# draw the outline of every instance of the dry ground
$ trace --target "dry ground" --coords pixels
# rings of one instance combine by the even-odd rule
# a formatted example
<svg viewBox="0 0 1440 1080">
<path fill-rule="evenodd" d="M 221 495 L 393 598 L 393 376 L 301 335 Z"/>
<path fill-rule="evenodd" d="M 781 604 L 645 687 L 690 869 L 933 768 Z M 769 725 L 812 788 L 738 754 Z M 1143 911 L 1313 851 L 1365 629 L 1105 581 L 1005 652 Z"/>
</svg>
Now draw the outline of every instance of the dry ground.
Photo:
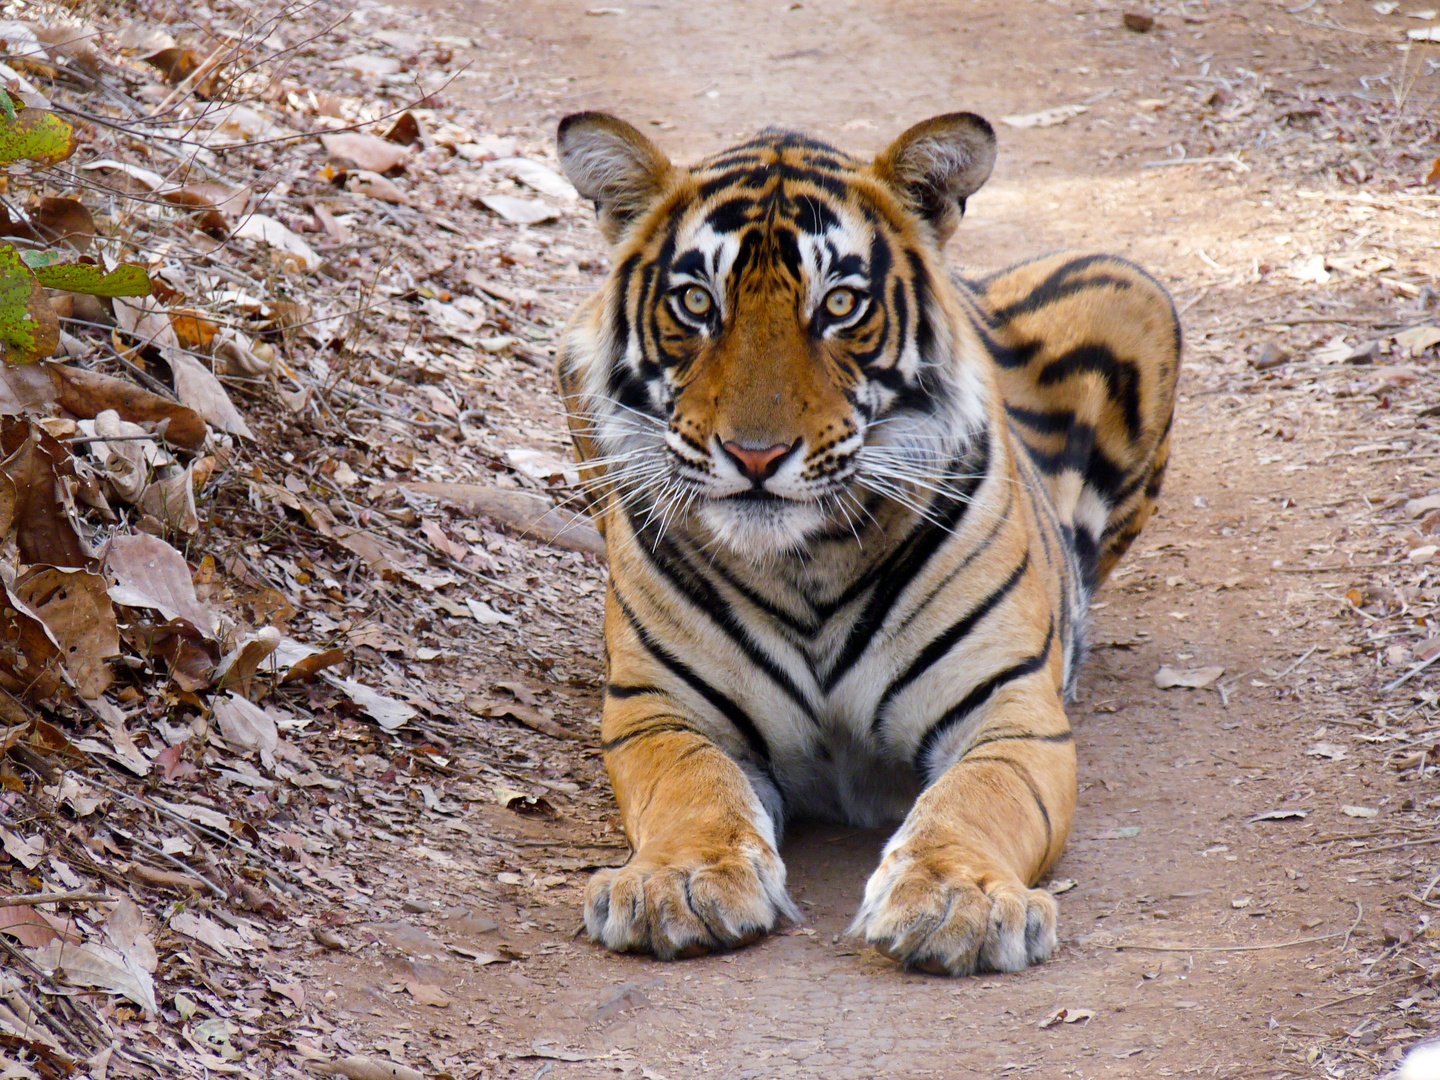
<svg viewBox="0 0 1440 1080">
<path fill-rule="evenodd" d="M 313 958 L 309 985 L 338 995 L 323 1016 L 346 1044 L 417 1063 L 452 1061 L 455 1074 L 535 1078 L 629 1077 L 1380 1076 L 1440 1015 L 1430 983 L 1438 959 L 1427 923 L 1439 804 L 1429 761 L 1437 681 L 1424 674 L 1387 693 L 1434 636 L 1435 570 L 1405 503 L 1437 489 L 1435 349 L 1410 357 L 1389 342 L 1371 364 L 1349 364 L 1320 348 L 1342 333 L 1353 346 L 1436 318 L 1427 286 L 1440 268 L 1440 199 L 1416 185 L 1439 150 L 1411 125 L 1435 106 L 1440 45 L 1398 51 L 1406 29 L 1437 25 L 1356 2 L 1201 2 L 1163 9 L 1149 34 L 1121 29 L 1122 9 L 1106 2 L 617 1 L 617 11 L 556 0 L 459 0 L 423 9 L 434 26 L 475 37 L 488 80 L 446 92 L 533 137 L 569 110 L 605 107 L 644 124 L 678 157 L 708 150 L 768 122 L 801 126 L 855 150 L 873 150 L 912 121 L 961 106 L 994 117 L 1087 102 L 1089 111 L 1056 128 L 1000 128 L 1001 161 L 952 245 L 956 262 L 985 268 L 1062 246 L 1117 250 L 1153 269 L 1176 293 L 1189 341 L 1171 475 L 1160 514 L 1095 606 L 1095 651 L 1072 715 L 1079 734 L 1081 794 L 1073 839 L 1053 878 L 1062 882 L 1062 948 L 1048 964 L 1018 975 L 948 981 L 905 974 L 841 936 L 883 837 L 846 830 L 798 828 L 785 851 L 806 922 L 738 953 L 673 964 L 605 954 L 574 936 L 587 869 L 625 857 L 595 752 L 525 734 L 512 767 L 532 769 L 559 811 L 556 819 L 439 804 L 423 814 L 423 845 L 354 839 L 352 865 L 373 894 L 354 951 Z M 519 642 L 459 662 L 470 677 L 501 680 L 524 645 L 531 685 L 561 718 L 588 730 L 597 709 L 599 599 L 593 592 Z M 599 276 L 601 241 L 583 228 L 566 237 L 583 269 L 556 280 L 545 301 L 559 314 Z M 524 394 L 511 390 L 521 441 L 561 430 L 553 399 Z M 1158 690 L 1152 678 L 1159 666 L 1226 668 L 1210 690 Z M 445 987 L 449 1008 L 426 1008 L 398 990 L 407 981 Z M 1268 342 L 1294 361 L 1260 374 L 1247 365 Z M 534 545 L 533 580 L 543 586 L 562 566 Z M 446 943 L 503 958 L 479 966 Z M 1231 160 L 1174 166 L 1178 156 Z"/>
</svg>

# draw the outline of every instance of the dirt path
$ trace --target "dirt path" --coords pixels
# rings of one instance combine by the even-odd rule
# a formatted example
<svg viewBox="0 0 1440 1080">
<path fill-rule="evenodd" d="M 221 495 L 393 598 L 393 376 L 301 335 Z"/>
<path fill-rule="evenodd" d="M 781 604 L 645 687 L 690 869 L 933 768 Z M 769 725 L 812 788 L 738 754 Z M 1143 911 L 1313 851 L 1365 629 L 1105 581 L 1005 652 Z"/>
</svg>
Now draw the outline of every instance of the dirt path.
<svg viewBox="0 0 1440 1080">
<path fill-rule="evenodd" d="M 1001 128 L 1001 161 L 953 243 L 956 261 L 987 267 L 1065 245 L 1117 250 L 1156 270 L 1176 291 L 1191 342 L 1171 474 L 1161 514 L 1095 607 L 1095 652 L 1072 716 L 1079 733 L 1081 793 L 1073 840 L 1052 878 L 1063 883 L 1061 949 L 1051 963 L 1018 975 L 947 981 L 909 975 L 841 937 L 883 837 L 846 830 L 797 830 L 784 852 L 806 923 L 739 953 L 674 964 L 604 954 L 573 936 L 586 869 L 624 851 L 581 847 L 567 864 L 543 853 L 611 811 L 603 785 L 563 804 L 560 824 L 496 817 L 519 861 L 518 876 L 465 874 L 466 837 L 449 835 L 428 863 L 394 859 L 392 895 L 446 896 L 451 907 L 403 915 L 382 958 L 326 957 L 317 976 L 338 991 L 343 1015 L 379 1045 L 393 1031 L 425 1036 L 498 1077 L 741 1077 L 1378 1076 L 1431 1025 L 1433 954 L 1416 894 L 1432 879 L 1433 847 L 1371 848 L 1434 838 L 1425 756 L 1405 773 L 1383 767 L 1392 743 L 1428 728 L 1435 700 L 1375 690 L 1403 671 L 1426 630 L 1435 579 L 1405 554 L 1400 503 L 1440 485 L 1422 444 L 1434 352 L 1406 361 L 1423 376 L 1356 390 L 1374 368 L 1314 368 L 1313 348 L 1338 333 L 1419 322 L 1412 281 L 1435 273 L 1436 201 L 1405 203 L 1423 213 L 1348 213 L 1332 160 L 1258 147 L 1244 165 L 1145 166 L 1177 156 L 1224 156 L 1248 101 L 1267 101 L 1252 73 L 1297 99 L 1335 93 L 1337 114 L 1374 96 L 1357 78 L 1399 74 L 1396 23 L 1351 0 L 1313 5 L 1301 15 L 1264 2 L 1196 3 L 1191 22 L 1169 8 L 1149 34 L 1126 33 L 1111 5 L 980 0 L 943 4 L 744 0 L 634 3 L 600 16 L 561 0 L 470 3 L 431 10 L 483 41 L 496 122 L 536 128 L 579 108 L 607 108 L 644 124 L 678 156 L 710 149 L 768 122 L 799 125 L 851 148 L 872 150 L 914 120 L 961 106 L 995 117 L 1085 102 L 1090 111 L 1061 127 Z M 1350 251 L 1390 260 L 1390 281 L 1336 272 L 1327 288 L 1282 273 L 1303 254 Z M 443 1015 L 379 992 L 420 972 L 455 998 Z M 1159 667 L 1225 667 L 1219 690 L 1158 690 L 1152 678 Z M 1403 571 L 1400 617 L 1386 603 L 1357 615 L 1345 591 Z M 525 960 L 477 966 L 433 947 L 443 937 L 504 957 L 499 940 Z M 1244 364 L 1269 340 L 1304 362 L 1260 377 Z M 549 642 L 555 652 L 594 654 L 596 637 L 573 630 Z M 1396 175 L 1400 128 L 1366 135 Z M 1432 102 L 1439 78 L 1426 74 L 1411 93 Z M 1247 323 L 1285 318 L 1317 321 L 1269 330 Z"/>
</svg>

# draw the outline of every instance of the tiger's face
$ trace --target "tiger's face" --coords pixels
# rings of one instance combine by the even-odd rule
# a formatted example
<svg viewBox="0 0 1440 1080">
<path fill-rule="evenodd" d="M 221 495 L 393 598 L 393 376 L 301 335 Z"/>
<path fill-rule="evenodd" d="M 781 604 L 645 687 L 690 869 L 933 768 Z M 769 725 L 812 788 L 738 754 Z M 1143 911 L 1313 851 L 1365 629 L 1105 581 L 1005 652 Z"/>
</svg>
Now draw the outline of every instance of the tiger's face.
<svg viewBox="0 0 1440 1080">
<path fill-rule="evenodd" d="M 871 164 L 800 136 L 772 130 L 688 168 L 673 167 L 638 131 L 609 116 L 582 113 L 561 123 L 561 161 L 580 193 L 595 200 L 603 228 L 619 249 L 589 341 L 566 343 L 576 365 L 598 454 L 621 492 L 661 525 L 689 518 L 730 549 L 749 554 L 798 550 L 814 535 L 840 527 L 855 533 L 881 499 L 921 509 L 970 435 L 983 424 L 984 382 L 954 354 L 949 288 L 940 269 L 939 247 L 993 162 L 993 136 L 984 121 L 964 113 L 935 119 L 913 129 Z"/>
</svg>

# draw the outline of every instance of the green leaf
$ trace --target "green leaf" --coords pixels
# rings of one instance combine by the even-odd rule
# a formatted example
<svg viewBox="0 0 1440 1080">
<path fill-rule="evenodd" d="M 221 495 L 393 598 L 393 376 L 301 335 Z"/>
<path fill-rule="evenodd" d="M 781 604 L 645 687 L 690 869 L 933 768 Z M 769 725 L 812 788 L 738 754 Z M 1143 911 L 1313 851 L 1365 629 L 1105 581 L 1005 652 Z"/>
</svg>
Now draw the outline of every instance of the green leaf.
<svg viewBox="0 0 1440 1080">
<path fill-rule="evenodd" d="M 21 259 L 32 269 L 51 265 L 59 260 L 63 256 L 58 252 L 27 249 L 20 251 Z"/>
<path fill-rule="evenodd" d="M 0 111 L 6 120 L 13 121 L 16 119 L 16 111 L 14 105 L 8 92 L 0 90 Z"/>
<path fill-rule="evenodd" d="M 6 361 L 13 364 L 29 363 L 50 355 L 56 348 L 59 338 L 58 320 L 40 284 L 14 247 L 0 244 L 0 345 Z"/>
<path fill-rule="evenodd" d="M 25 108 L 18 111 L 13 120 L 7 118 L 0 122 L 0 165 L 26 159 L 49 165 L 57 164 L 73 154 L 77 144 L 74 128 L 68 122 L 51 112 L 33 108 Z"/>
<path fill-rule="evenodd" d="M 102 267 L 85 264 L 50 265 L 34 268 L 34 275 L 40 284 L 50 288 L 105 297 L 130 296 L 145 296 L 151 294 L 151 282 L 144 268 L 138 264 L 124 262 L 107 274 Z"/>
</svg>

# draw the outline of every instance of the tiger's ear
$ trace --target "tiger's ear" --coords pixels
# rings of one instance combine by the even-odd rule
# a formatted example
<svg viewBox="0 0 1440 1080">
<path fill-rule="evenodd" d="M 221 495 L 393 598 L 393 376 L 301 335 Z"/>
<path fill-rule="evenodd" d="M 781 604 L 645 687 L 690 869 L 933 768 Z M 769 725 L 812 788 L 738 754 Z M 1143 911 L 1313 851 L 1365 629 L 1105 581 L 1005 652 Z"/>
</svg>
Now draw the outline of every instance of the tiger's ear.
<svg viewBox="0 0 1440 1080">
<path fill-rule="evenodd" d="M 996 155 L 994 131 L 988 122 L 973 113 L 959 112 L 933 117 L 910 128 L 881 153 L 872 167 L 878 176 L 900 194 L 906 203 L 933 227 L 940 244 L 946 242 L 964 212 L 966 199 L 982 186 L 991 173 Z"/>
<path fill-rule="evenodd" d="M 662 152 L 633 126 L 611 115 L 597 112 L 583 112 L 567 116 L 560 121 L 557 134 L 558 155 L 564 172 L 581 195 L 595 202 L 602 234 L 612 243 L 617 242 L 631 223 L 651 205 L 661 192 L 672 165 Z"/>
</svg>

